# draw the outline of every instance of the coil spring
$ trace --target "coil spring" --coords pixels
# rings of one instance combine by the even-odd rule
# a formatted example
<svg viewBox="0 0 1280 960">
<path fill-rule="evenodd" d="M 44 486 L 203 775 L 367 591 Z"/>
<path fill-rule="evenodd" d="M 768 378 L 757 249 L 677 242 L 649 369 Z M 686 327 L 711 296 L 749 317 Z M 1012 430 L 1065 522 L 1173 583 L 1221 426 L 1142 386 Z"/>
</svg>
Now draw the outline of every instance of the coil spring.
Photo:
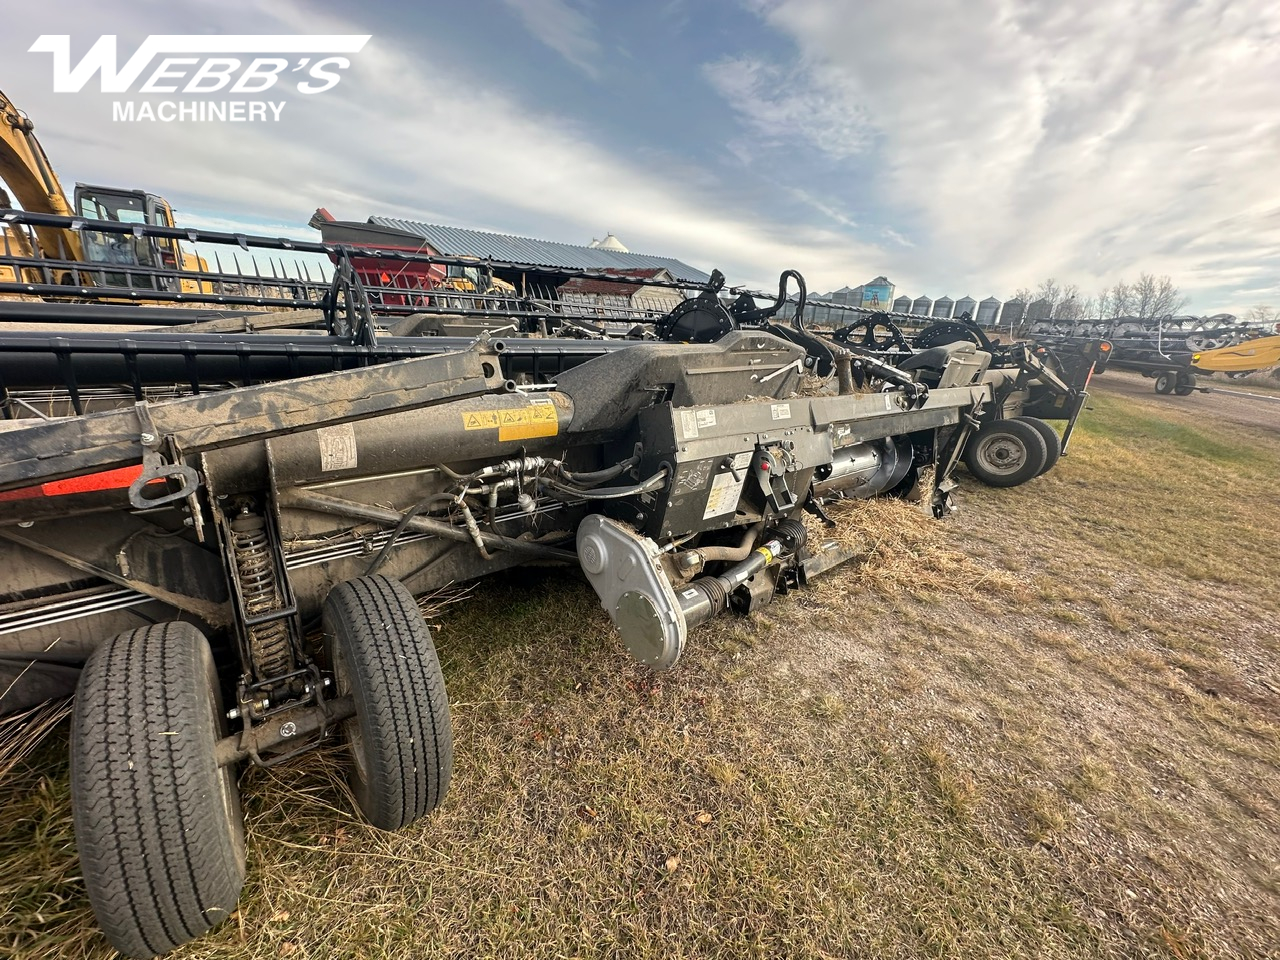
<svg viewBox="0 0 1280 960">
<path fill-rule="evenodd" d="M 244 511 L 230 524 L 236 571 L 246 615 L 252 617 L 280 609 L 283 603 L 264 519 L 260 516 Z M 249 643 L 255 672 L 261 679 L 287 672 L 291 666 L 288 626 L 284 620 L 274 620 L 248 627 Z"/>
</svg>

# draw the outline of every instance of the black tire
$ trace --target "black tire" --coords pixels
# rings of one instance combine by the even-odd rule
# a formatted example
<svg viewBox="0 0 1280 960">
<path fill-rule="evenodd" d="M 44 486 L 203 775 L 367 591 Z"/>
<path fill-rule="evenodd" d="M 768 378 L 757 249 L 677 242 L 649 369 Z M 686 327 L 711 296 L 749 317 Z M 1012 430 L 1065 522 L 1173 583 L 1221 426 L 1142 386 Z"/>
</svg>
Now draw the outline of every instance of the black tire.
<svg viewBox="0 0 1280 960">
<path fill-rule="evenodd" d="M 1025 422 L 1036 429 L 1045 443 L 1047 456 L 1045 464 L 1040 472 L 1041 476 L 1052 469 L 1060 459 L 1062 451 L 1062 440 L 1057 431 L 1047 422 L 1039 418 L 1028 416 L 1020 416 L 1015 419 Z"/>
<path fill-rule="evenodd" d="M 1177 382 L 1175 373 L 1171 371 L 1165 371 L 1158 374 L 1155 379 L 1155 390 L 1158 394 L 1167 395 L 1174 391 Z"/>
<path fill-rule="evenodd" d="M 338 695 L 353 695 L 357 714 L 343 724 L 343 731 L 354 760 L 348 779 L 362 811 L 371 824 L 387 831 L 402 828 L 437 807 L 446 794 L 451 776 L 453 752 L 449 707 L 442 673 L 429 630 L 410 591 L 398 581 L 382 576 L 370 576 L 337 584 L 324 603 L 323 628 Z"/>
<path fill-rule="evenodd" d="M 1018 419 L 1002 419 L 981 424 L 966 444 L 963 459 L 971 474 L 985 484 L 995 487 L 1013 487 L 1031 480 L 1042 471 L 1048 456 L 1045 442 L 1036 428 Z"/>
<path fill-rule="evenodd" d="M 224 727 L 220 690 L 208 641 L 192 624 L 174 622 L 146 627 L 119 635 L 98 647 L 87 661 L 78 686 L 72 718 L 70 779 L 76 840 L 89 899 L 100 925 L 115 948 L 133 957 L 153 957 L 197 937 L 227 918 L 234 911 L 245 876 L 244 827 L 233 766 L 218 768 L 214 746 Z"/>
<path fill-rule="evenodd" d="M 1194 374 L 1188 373 L 1178 375 L 1176 384 L 1173 391 L 1176 396 L 1187 396 L 1195 391 L 1197 382 Z"/>
</svg>

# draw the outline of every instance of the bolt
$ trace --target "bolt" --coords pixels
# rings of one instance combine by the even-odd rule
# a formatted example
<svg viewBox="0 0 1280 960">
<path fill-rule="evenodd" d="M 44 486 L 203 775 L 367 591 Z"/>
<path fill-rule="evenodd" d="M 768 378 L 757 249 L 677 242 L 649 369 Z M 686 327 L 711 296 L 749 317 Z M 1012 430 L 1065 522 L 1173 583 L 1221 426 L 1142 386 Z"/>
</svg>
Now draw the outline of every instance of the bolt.
<svg viewBox="0 0 1280 960">
<path fill-rule="evenodd" d="M 238 707 L 228 710 L 226 715 L 229 720 L 235 720 L 239 719 L 240 715 L 240 711 Z"/>
</svg>

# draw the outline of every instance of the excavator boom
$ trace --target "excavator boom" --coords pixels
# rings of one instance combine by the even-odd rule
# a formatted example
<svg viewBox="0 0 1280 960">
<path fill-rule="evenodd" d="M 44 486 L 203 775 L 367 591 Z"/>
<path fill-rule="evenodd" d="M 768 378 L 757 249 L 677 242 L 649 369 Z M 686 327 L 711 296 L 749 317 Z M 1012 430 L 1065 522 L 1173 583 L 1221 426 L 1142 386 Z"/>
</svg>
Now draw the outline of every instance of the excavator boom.
<svg viewBox="0 0 1280 960">
<path fill-rule="evenodd" d="M 34 124 L 0 91 L 0 177 L 21 207 L 32 212 L 71 216 L 74 212 L 45 152 L 34 134 Z M 62 259 L 83 260 L 83 251 L 79 237 L 73 231 L 43 228 L 38 231 L 38 239 L 43 248 Z M 6 202 L 0 206 L 11 206 Z"/>
</svg>

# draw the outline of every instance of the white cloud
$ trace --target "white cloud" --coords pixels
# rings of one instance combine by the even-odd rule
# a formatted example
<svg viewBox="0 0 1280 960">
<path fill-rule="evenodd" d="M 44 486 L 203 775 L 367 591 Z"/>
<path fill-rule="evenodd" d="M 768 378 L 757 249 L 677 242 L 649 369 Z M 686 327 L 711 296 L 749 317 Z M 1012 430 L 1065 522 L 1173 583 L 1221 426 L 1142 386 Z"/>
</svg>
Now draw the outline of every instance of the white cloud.
<svg viewBox="0 0 1280 960">
<path fill-rule="evenodd" d="M 632 250 L 678 257 L 705 268 L 720 267 L 733 283 L 771 287 L 782 268 L 801 268 L 815 289 L 844 284 L 852 261 L 877 262 L 879 253 L 834 231 L 760 218 L 706 172 L 700 177 L 601 147 L 589 127 L 495 91 L 480 75 L 437 64 L 419 36 L 409 43 L 376 32 L 336 89 L 312 98 L 291 97 L 279 124 L 113 124 L 107 97 L 48 94 L 46 61 L 35 58 L 24 96 L 9 90 L 31 113 L 57 169 L 97 182 L 129 183 L 167 195 L 183 213 L 194 209 L 229 222 L 304 223 L 318 204 L 347 220 L 380 213 L 583 243 L 606 228 L 615 231 Z M 110 32 L 137 39 L 151 32 L 183 32 L 183 13 L 158 7 L 114 10 L 109 18 L 86 6 L 84 33 Z M 358 22 L 329 16 L 297 3 L 278 3 L 254 15 L 255 32 L 368 33 Z M 243 29 L 243 11 L 207 25 L 214 32 Z M 13 31 L 19 38 L 46 29 L 35 11 Z"/>
<path fill-rule="evenodd" d="M 830 115 L 844 110 L 875 130 L 878 188 L 885 201 L 933 233 L 913 272 L 957 288 L 986 283 L 1002 293 L 1046 275 L 1072 278 L 1087 288 L 1144 270 L 1170 274 L 1190 293 L 1247 284 L 1280 299 L 1280 207 L 1280 116 L 1274 106 L 1280 83 L 1280 7 L 1268 1 L 1183 3 L 1122 0 L 1106 4 L 1062 4 L 1048 0 L 968 0 L 964 3 L 783 0 L 758 6 L 767 22 L 796 43 L 802 69 L 762 66 L 736 69 L 716 84 L 753 125 L 767 121 L 774 106 L 817 103 Z M 850 153 L 849 143 L 808 138 L 837 159 Z M 814 125 L 812 115 L 793 121 L 805 133 Z"/>
<path fill-rule="evenodd" d="M 802 139 L 832 157 L 842 159 L 860 152 L 867 146 L 869 132 L 865 114 L 837 71 L 786 70 L 757 58 L 738 57 L 719 60 L 704 67 L 704 72 L 710 82 L 746 121 L 756 135 L 753 145 L 794 147 Z"/>
<path fill-rule="evenodd" d="M 600 53 L 600 46 L 594 35 L 594 26 L 586 14 L 565 0 L 503 0 L 506 6 L 519 17 L 526 28 L 540 41 L 559 54 L 570 63 L 594 79 L 599 77 L 598 61 Z"/>
</svg>

